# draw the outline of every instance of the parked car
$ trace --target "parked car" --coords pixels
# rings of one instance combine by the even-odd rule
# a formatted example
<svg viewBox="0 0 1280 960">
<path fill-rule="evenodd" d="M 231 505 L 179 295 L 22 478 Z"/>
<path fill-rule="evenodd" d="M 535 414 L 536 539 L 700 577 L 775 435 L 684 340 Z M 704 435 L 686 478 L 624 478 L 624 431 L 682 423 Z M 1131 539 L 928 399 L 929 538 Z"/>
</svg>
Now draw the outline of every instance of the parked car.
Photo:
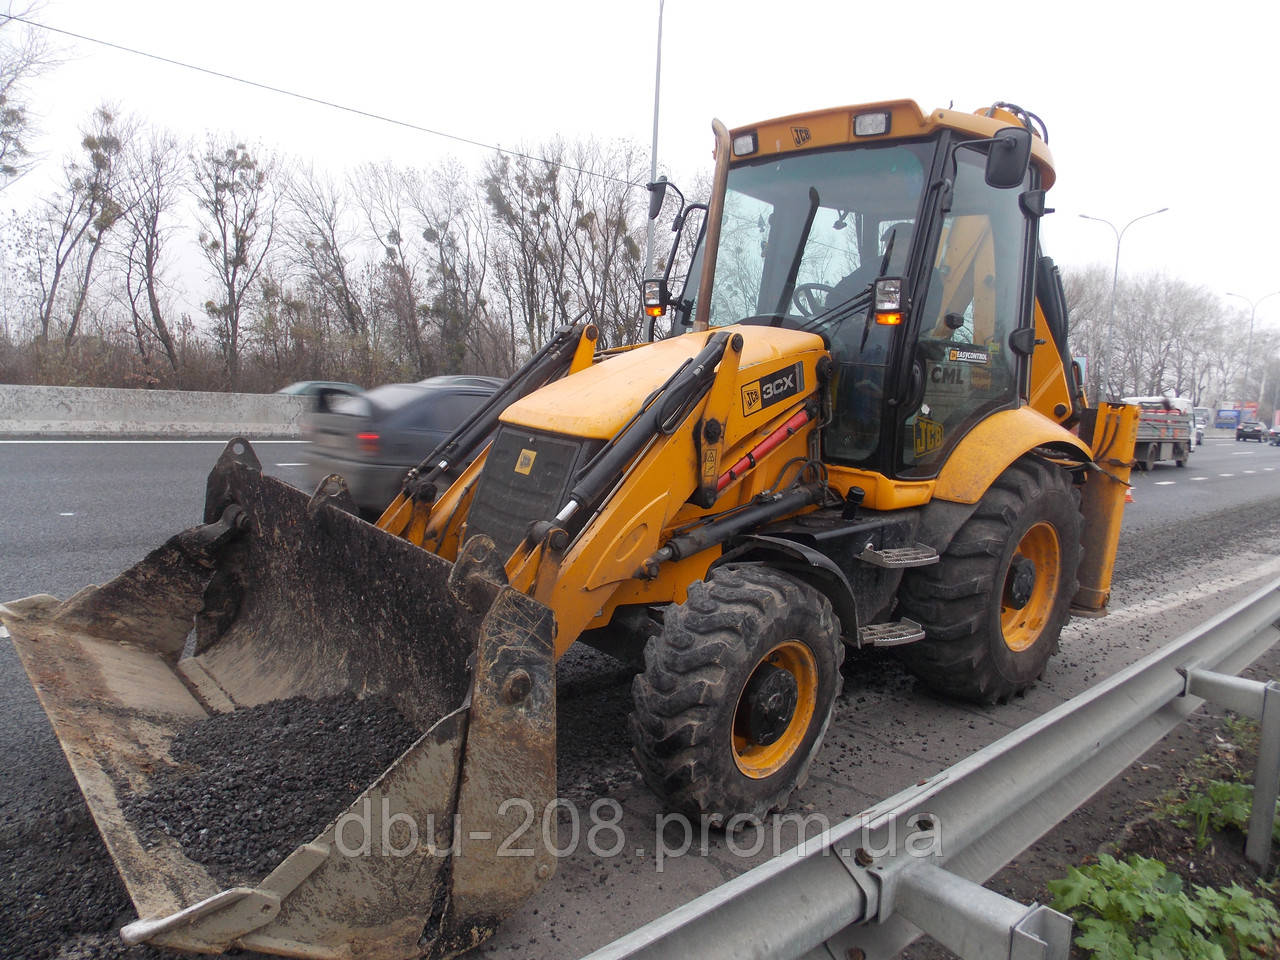
<svg viewBox="0 0 1280 960">
<path fill-rule="evenodd" d="M 420 382 L 383 385 L 355 397 L 335 399 L 324 409 L 305 415 L 301 435 L 311 442 L 304 449 L 309 484 L 313 487 L 331 472 L 344 477 L 353 498 L 367 519 L 381 513 L 397 494 L 407 470 L 419 463 L 503 384 L 500 378 L 455 375 L 431 378 Z"/>
<path fill-rule="evenodd" d="M 1264 444 L 1269 437 L 1270 433 L 1268 429 L 1260 420 L 1244 420 L 1236 429 L 1235 437 L 1237 441 L 1244 440 L 1256 440 Z"/>
</svg>

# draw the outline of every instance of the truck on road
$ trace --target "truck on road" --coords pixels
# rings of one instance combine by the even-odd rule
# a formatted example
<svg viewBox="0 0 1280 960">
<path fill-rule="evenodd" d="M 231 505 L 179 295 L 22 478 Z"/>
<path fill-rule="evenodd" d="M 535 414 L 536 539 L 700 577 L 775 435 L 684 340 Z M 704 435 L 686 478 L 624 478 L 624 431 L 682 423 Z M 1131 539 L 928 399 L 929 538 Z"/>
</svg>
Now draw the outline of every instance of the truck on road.
<svg viewBox="0 0 1280 960">
<path fill-rule="evenodd" d="M 1159 461 L 1173 461 L 1179 468 L 1184 467 L 1195 443 L 1194 425 L 1191 402 L 1184 398 L 1152 397 L 1126 397 L 1123 402 L 1140 406 L 1140 416 L 1133 460 L 1138 469 L 1148 471 Z"/>
</svg>

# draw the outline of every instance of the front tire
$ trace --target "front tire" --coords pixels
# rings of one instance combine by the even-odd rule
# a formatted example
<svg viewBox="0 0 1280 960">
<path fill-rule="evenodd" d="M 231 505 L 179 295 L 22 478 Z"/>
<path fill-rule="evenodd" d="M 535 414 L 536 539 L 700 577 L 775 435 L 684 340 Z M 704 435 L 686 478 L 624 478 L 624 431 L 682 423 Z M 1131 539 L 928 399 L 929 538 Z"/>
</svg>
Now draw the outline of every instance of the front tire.
<svg viewBox="0 0 1280 960">
<path fill-rule="evenodd" d="M 1059 634 L 1069 615 L 1069 604 L 1076 591 L 1083 523 L 1079 508 L 1079 493 L 1063 470 L 1032 457 L 1023 457 L 1010 466 L 990 487 L 976 509 L 947 546 L 938 564 L 907 571 L 899 596 L 904 613 L 924 626 L 927 638 L 902 649 L 909 668 L 928 686 L 947 695 L 984 703 L 1003 702 L 1034 684 L 1057 649 Z"/>
<path fill-rule="evenodd" d="M 840 670 L 845 651 L 829 600 L 814 588 L 782 573 L 758 565 L 724 566 L 689 587 L 686 603 L 667 608 L 662 631 L 645 648 L 646 669 L 633 680 L 633 711 L 630 722 L 634 759 L 647 784 L 670 808 L 694 818 L 706 816 L 722 827 L 741 820 L 756 822 L 785 807 L 794 789 L 803 783 L 821 742 L 843 683 Z"/>
</svg>

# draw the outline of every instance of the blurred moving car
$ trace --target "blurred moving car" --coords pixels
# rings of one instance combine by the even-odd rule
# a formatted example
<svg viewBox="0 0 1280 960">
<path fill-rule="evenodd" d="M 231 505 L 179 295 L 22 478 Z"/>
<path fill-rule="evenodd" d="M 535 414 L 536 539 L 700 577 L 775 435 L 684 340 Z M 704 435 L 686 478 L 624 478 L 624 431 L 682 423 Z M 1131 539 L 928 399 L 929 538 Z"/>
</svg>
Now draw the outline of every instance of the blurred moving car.
<svg viewBox="0 0 1280 960">
<path fill-rule="evenodd" d="M 1269 433 L 1270 443 L 1272 445 L 1280 446 L 1280 425 L 1272 427 Z"/>
<path fill-rule="evenodd" d="M 315 397 L 327 394 L 337 394 L 349 396 L 356 396 L 362 393 L 364 389 L 353 383 L 332 381 L 297 381 L 275 392 L 282 394 L 309 397 Z"/>
<path fill-rule="evenodd" d="M 1193 424 L 1194 442 L 1196 446 L 1202 445 L 1204 441 L 1204 436 L 1206 420 L 1197 413 L 1193 413 Z"/>
<path fill-rule="evenodd" d="M 311 442 L 304 449 L 309 484 L 313 487 L 333 472 L 343 476 L 352 496 L 366 518 L 378 516 L 397 494 L 407 470 L 419 463 L 502 385 L 502 378 L 456 375 L 435 377 L 420 382 L 383 385 L 355 397 L 331 399 L 325 409 L 315 410 L 304 418 L 301 436 Z"/>
<path fill-rule="evenodd" d="M 1244 420 L 1236 429 L 1235 437 L 1236 441 L 1245 440 L 1256 440 L 1262 443 L 1266 443 L 1270 433 L 1267 427 L 1260 420 Z"/>
</svg>

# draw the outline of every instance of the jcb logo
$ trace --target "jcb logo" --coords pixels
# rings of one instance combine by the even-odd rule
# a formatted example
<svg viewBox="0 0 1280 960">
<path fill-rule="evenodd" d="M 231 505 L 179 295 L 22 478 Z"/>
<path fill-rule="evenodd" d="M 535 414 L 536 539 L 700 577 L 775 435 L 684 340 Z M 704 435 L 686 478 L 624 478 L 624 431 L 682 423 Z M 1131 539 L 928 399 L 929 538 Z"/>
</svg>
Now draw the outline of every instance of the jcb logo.
<svg viewBox="0 0 1280 960">
<path fill-rule="evenodd" d="M 526 449 L 522 449 L 518 457 L 514 470 L 515 472 L 526 476 L 530 474 L 536 457 L 536 451 Z"/>
<path fill-rule="evenodd" d="M 803 364 L 796 363 L 744 385 L 741 389 L 742 406 L 744 417 L 760 411 L 777 402 L 801 393 L 803 386 Z"/>
<path fill-rule="evenodd" d="M 914 451 L 917 456 L 921 456 L 937 450 L 943 444 L 944 431 L 941 423 L 922 417 L 917 417 L 914 429 Z"/>
<path fill-rule="evenodd" d="M 791 132 L 796 146 L 802 146 L 810 141 L 812 135 L 808 127 L 792 127 Z"/>
</svg>

